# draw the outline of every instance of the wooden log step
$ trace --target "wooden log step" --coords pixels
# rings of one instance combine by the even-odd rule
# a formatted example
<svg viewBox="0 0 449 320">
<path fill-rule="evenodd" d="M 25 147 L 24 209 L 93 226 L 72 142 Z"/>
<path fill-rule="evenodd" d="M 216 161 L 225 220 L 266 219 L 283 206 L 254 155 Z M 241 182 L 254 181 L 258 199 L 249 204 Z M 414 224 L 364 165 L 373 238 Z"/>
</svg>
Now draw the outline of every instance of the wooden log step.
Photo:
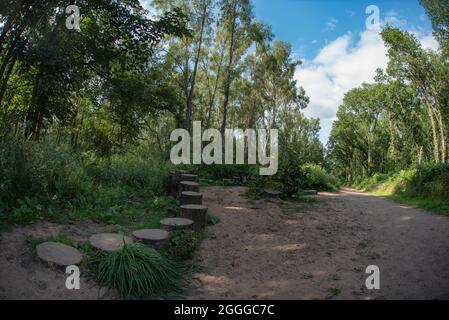
<svg viewBox="0 0 449 320">
<path fill-rule="evenodd" d="M 316 190 L 304 190 L 302 191 L 303 195 L 317 195 L 318 193 L 318 191 Z"/>
<path fill-rule="evenodd" d="M 264 189 L 264 193 L 268 196 L 273 197 L 279 197 L 282 193 L 282 192 L 277 190 L 271 189 Z"/>
<path fill-rule="evenodd" d="M 72 265 L 76 265 L 80 263 L 83 257 L 80 251 L 70 246 L 61 243 L 53 242 L 45 242 L 36 246 L 37 256 L 49 265 L 53 265 L 59 267 L 66 267 Z"/>
<path fill-rule="evenodd" d="M 207 219 L 207 214 L 208 208 L 204 206 L 200 205 L 182 205 L 181 208 L 181 217 L 189 219 L 193 221 L 194 222 L 193 227 L 193 229 L 198 230 L 203 229 L 206 227 Z"/>
<path fill-rule="evenodd" d="M 193 174 L 181 174 L 180 177 L 180 181 L 185 181 L 198 182 L 198 176 Z"/>
<path fill-rule="evenodd" d="M 181 195 L 182 192 L 186 191 L 199 192 L 199 184 L 195 182 L 187 181 L 181 181 L 179 184 L 179 194 Z"/>
<path fill-rule="evenodd" d="M 125 243 L 128 244 L 132 244 L 133 240 L 126 236 L 120 234 L 106 233 L 92 235 L 89 239 L 91 246 L 99 250 L 111 252 L 119 250 L 123 247 Z"/>
<path fill-rule="evenodd" d="M 185 191 L 181 193 L 181 205 L 187 205 L 191 204 L 202 205 L 202 202 L 203 196 L 200 192 Z"/>
<path fill-rule="evenodd" d="M 188 229 L 192 228 L 192 227 L 194 223 L 192 220 L 184 218 L 167 218 L 160 221 L 161 228 L 164 230 L 169 231 L 179 230 Z"/>
<path fill-rule="evenodd" d="M 167 231 L 159 229 L 143 229 L 137 230 L 132 232 L 132 236 L 135 240 L 151 247 L 155 249 L 161 249 L 165 247 L 168 243 L 169 238 L 169 234 Z"/>
</svg>

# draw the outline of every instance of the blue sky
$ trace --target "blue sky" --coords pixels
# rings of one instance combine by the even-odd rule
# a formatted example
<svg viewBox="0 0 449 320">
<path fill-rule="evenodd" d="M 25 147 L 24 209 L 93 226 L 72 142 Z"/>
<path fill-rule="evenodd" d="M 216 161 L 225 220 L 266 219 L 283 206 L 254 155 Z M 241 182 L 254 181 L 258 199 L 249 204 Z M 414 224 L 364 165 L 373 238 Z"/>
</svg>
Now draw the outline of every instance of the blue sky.
<svg viewBox="0 0 449 320">
<path fill-rule="evenodd" d="M 320 133 L 321 141 L 326 145 L 338 107 L 341 103 L 345 92 L 366 82 L 372 82 L 376 68 L 385 68 L 388 61 L 386 48 L 378 34 L 378 30 L 367 30 L 365 22 L 368 16 L 365 12 L 368 5 L 376 5 L 380 12 L 381 25 L 389 24 L 410 32 L 416 35 L 424 47 L 436 50 L 438 46 L 431 34 L 431 24 L 417 0 L 377 0 L 373 1 L 357 0 L 253 0 L 256 18 L 271 25 L 276 38 L 292 42 L 295 58 L 303 60 L 303 65 L 297 68 L 295 77 L 298 82 L 305 90 L 310 99 L 310 103 L 305 112 L 306 116 L 320 118 L 322 129 Z"/>
<path fill-rule="evenodd" d="M 372 4 L 377 5 L 383 18 L 388 14 L 391 18 L 393 14 L 399 18 L 406 19 L 408 25 L 430 30 L 430 23 L 425 14 L 424 10 L 419 4 L 417 0 L 385 0 L 381 1 L 349 0 L 253 0 L 256 18 L 266 22 L 271 25 L 277 38 L 291 42 L 297 54 L 306 59 L 312 59 L 325 44 L 348 32 L 358 33 L 364 29 L 366 17 L 365 11 L 366 7 Z"/>
<path fill-rule="evenodd" d="M 290 42 L 293 46 L 294 58 L 302 60 L 303 64 L 297 68 L 295 78 L 305 90 L 310 99 L 310 104 L 304 112 L 308 117 L 320 118 L 322 129 L 320 133 L 321 141 L 326 144 L 338 108 L 342 101 L 345 92 L 366 82 L 372 82 L 376 68 L 385 68 L 388 61 L 386 49 L 376 30 L 366 29 L 366 20 L 368 16 L 365 12 L 368 5 L 376 5 L 380 11 L 381 25 L 389 24 L 415 34 L 425 48 L 436 50 L 438 46 L 431 33 L 431 24 L 417 0 L 253 0 L 255 18 L 271 25 L 276 38 Z M 140 0 L 148 5 L 151 0 Z"/>
</svg>

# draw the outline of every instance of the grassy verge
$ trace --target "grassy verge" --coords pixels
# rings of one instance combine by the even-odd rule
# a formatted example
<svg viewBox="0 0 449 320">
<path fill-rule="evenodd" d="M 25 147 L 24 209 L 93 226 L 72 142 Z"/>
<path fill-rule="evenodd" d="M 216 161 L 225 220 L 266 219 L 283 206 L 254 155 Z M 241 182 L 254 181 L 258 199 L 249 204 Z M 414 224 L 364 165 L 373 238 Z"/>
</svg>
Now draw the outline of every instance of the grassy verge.
<svg viewBox="0 0 449 320">
<path fill-rule="evenodd" d="M 419 208 L 426 209 L 432 212 L 449 216 L 449 198 L 447 185 L 449 180 L 449 166 L 445 165 L 434 165 L 432 166 L 427 166 L 414 169 L 405 170 L 389 175 L 376 174 L 369 178 L 357 182 L 352 187 L 376 196 L 380 196 L 397 202 Z"/>
</svg>

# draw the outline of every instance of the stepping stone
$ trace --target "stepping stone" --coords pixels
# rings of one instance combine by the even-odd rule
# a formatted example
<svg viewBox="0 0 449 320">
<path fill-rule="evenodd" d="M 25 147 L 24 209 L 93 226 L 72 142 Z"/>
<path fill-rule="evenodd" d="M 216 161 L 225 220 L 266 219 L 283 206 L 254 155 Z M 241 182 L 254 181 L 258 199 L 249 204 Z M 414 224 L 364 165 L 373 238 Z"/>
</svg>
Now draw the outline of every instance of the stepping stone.
<svg viewBox="0 0 449 320">
<path fill-rule="evenodd" d="M 197 175 L 189 174 L 181 174 L 180 177 L 180 181 L 187 181 L 196 182 L 198 181 L 198 177 Z"/>
<path fill-rule="evenodd" d="M 200 205 L 182 205 L 181 208 L 181 217 L 189 219 L 193 221 L 194 223 L 192 228 L 196 230 L 205 229 L 207 221 L 207 214 L 208 208 L 204 206 Z"/>
<path fill-rule="evenodd" d="M 264 189 L 264 193 L 269 196 L 272 197 L 279 197 L 282 193 L 281 191 L 270 189 Z"/>
<path fill-rule="evenodd" d="M 188 229 L 192 228 L 192 227 L 194 223 L 192 220 L 183 218 L 167 218 L 160 221 L 161 228 L 167 231 L 179 230 Z"/>
<path fill-rule="evenodd" d="M 185 191 L 181 193 L 181 205 L 187 205 L 191 204 L 202 205 L 202 202 L 203 196 L 200 192 Z"/>
<path fill-rule="evenodd" d="M 179 192 L 180 194 L 185 191 L 199 192 L 199 184 L 195 182 L 187 181 L 181 181 L 179 184 Z"/>
<path fill-rule="evenodd" d="M 45 262 L 51 265 L 54 265 L 58 267 L 66 267 L 70 265 L 76 265 L 80 263 L 82 259 L 82 255 L 80 251 L 70 246 L 61 243 L 53 242 L 45 242 L 36 246 L 37 256 Z"/>
<path fill-rule="evenodd" d="M 161 249 L 168 244 L 169 234 L 167 231 L 159 229 L 144 229 L 140 230 L 132 231 L 132 235 L 135 240 L 156 249 Z"/>
<path fill-rule="evenodd" d="M 89 239 L 90 244 L 95 248 L 99 250 L 111 252 L 116 251 L 121 249 L 125 243 L 128 244 L 132 244 L 133 240 L 126 236 L 120 234 L 104 233 L 100 234 L 92 235 Z"/>
</svg>

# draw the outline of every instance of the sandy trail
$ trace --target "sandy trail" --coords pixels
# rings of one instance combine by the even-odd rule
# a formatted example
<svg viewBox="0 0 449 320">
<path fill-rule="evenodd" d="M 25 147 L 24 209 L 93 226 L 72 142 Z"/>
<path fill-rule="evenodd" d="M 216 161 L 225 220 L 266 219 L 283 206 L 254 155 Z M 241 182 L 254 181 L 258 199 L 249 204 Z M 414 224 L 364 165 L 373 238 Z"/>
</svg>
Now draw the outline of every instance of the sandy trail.
<svg viewBox="0 0 449 320">
<path fill-rule="evenodd" d="M 449 218 L 432 214 L 423 210 L 408 207 L 384 199 L 346 190 L 339 193 L 321 193 L 315 203 L 294 203 L 281 201 L 249 200 L 240 195 L 246 190 L 240 187 L 224 188 L 213 187 L 203 189 L 205 206 L 221 219 L 222 223 L 209 228 L 209 236 L 203 243 L 196 259 L 203 271 L 194 275 L 194 283 L 189 298 L 194 299 L 429 299 L 449 299 Z M 380 269 L 381 290 L 367 290 L 365 286 L 365 270 L 368 265 L 377 265 Z"/>
</svg>

